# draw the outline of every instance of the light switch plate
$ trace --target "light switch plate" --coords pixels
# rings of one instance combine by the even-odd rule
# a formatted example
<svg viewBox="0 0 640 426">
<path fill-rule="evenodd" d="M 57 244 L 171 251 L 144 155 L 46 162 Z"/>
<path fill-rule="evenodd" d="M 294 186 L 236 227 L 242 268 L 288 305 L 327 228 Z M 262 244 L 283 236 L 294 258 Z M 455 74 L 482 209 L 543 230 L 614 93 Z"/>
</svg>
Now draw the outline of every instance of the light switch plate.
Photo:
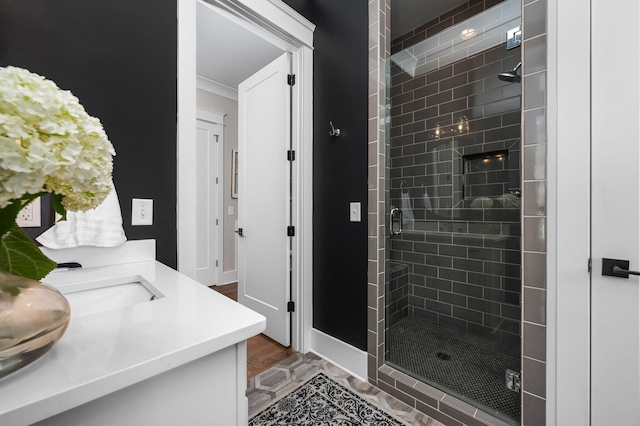
<svg viewBox="0 0 640 426">
<path fill-rule="evenodd" d="M 145 225 L 153 225 L 153 199 L 132 199 L 132 220 L 131 222 L 132 226 Z"/>
<path fill-rule="evenodd" d="M 350 205 L 350 221 L 353 222 L 361 222 L 361 203 L 359 202 L 351 202 Z"/>
</svg>

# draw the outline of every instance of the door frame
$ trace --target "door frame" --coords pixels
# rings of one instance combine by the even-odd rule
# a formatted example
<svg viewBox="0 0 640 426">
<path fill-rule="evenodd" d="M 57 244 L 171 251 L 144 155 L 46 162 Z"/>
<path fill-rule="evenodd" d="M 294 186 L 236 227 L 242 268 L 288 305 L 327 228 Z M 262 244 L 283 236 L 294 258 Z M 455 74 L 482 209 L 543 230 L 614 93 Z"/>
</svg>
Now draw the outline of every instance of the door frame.
<svg viewBox="0 0 640 426">
<path fill-rule="evenodd" d="M 297 151 L 294 163 L 293 184 L 294 208 L 292 222 L 297 230 L 294 245 L 292 299 L 297 305 L 292 320 L 292 349 L 305 353 L 310 347 L 312 280 L 312 219 L 313 111 L 312 107 L 313 81 L 313 32 L 316 27 L 280 0 L 207 0 L 209 4 L 237 18 L 258 35 L 292 53 L 292 67 L 296 78 L 292 101 L 293 149 Z M 177 144 L 178 180 L 177 184 L 178 250 L 178 271 L 190 277 L 195 277 L 195 236 L 197 231 L 191 218 L 195 205 L 194 189 L 195 175 L 194 167 L 195 151 L 191 142 L 195 139 L 196 107 L 196 0 L 178 0 L 178 52 L 177 59 L 178 81 L 178 125 Z"/>
</svg>

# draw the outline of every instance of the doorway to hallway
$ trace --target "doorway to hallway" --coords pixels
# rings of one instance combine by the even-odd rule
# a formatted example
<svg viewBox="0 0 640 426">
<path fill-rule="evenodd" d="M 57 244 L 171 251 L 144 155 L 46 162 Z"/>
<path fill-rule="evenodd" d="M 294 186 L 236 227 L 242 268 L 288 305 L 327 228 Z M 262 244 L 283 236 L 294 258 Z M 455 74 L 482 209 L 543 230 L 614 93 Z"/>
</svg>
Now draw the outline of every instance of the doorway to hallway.
<svg viewBox="0 0 640 426">
<path fill-rule="evenodd" d="M 255 10 L 256 4 L 248 5 L 246 0 L 190 0 L 179 3 L 178 94 L 178 243 L 178 269 L 190 277 L 194 276 L 195 266 L 194 245 L 199 229 L 190 219 L 197 203 L 193 191 L 196 179 L 193 169 L 196 155 L 191 145 L 195 137 L 195 115 L 202 77 L 198 63 L 203 58 L 218 66 L 219 73 L 207 80 L 228 95 L 230 88 L 238 97 L 237 83 L 219 84 L 220 73 L 237 74 L 247 72 L 254 73 L 257 69 L 243 65 L 243 61 L 253 60 L 257 56 L 237 45 L 238 38 L 227 31 L 215 39 L 226 53 L 219 56 L 208 50 L 201 52 L 196 47 L 201 39 L 198 30 L 199 11 L 203 8 L 223 16 L 230 23 L 243 30 L 245 36 L 262 39 L 253 44 L 268 42 L 277 48 L 280 55 L 286 51 L 291 57 L 291 72 L 296 82 L 290 94 L 292 147 L 288 148 L 296 155 L 292 168 L 291 198 L 286 203 L 291 206 L 290 225 L 295 228 L 295 237 L 290 238 L 290 248 L 283 256 L 290 256 L 289 280 L 291 284 L 285 307 L 296 306 L 290 321 L 290 341 L 293 348 L 303 350 L 309 346 L 308 332 L 311 327 L 310 309 L 311 304 L 312 262 L 311 244 L 312 168 L 312 47 L 314 26 L 282 2 L 259 2 L 260 10 Z M 219 189 L 224 193 L 228 192 L 230 181 Z M 282 233 L 288 238 L 288 225 Z M 238 258 L 237 267 L 242 268 L 242 260 Z M 231 58 L 239 59 L 239 63 L 232 64 Z M 243 227 L 238 217 L 238 226 L 233 231 Z M 217 28 L 219 25 L 204 25 L 208 28 Z M 231 235 L 239 246 L 236 235 Z M 221 214 L 229 214 L 225 208 Z M 259 68 L 266 64 L 255 64 Z M 278 282 L 276 278 L 267 282 Z M 227 172 L 224 178 L 231 178 Z M 239 191 L 238 198 L 244 197 Z M 238 151 L 240 160 L 243 154 Z M 231 219 L 227 223 L 236 223 Z"/>
</svg>

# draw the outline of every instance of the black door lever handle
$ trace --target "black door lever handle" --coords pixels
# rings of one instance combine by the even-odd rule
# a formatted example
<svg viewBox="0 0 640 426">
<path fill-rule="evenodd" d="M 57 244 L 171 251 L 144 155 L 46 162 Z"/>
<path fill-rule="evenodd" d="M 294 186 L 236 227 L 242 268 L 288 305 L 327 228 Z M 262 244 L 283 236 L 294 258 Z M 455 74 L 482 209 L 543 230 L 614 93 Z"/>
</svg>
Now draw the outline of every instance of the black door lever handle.
<svg viewBox="0 0 640 426">
<path fill-rule="evenodd" d="M 640 271 L 634 271 L 629 269 L 630 262 L 627 260 L 623 260 L 603 258 L 602 267 L 602 276 L 609 276 L 621 278 L 629 278 L 629 275 L 640 275 Z"/>
<path fill-rule="evenodd" d="M 640 271 L 635 271 L 623 269 L 617 266 L 613 266 L 612 268 L 613 272 L 617 274 L 636 275 L 640 275 Z"/>
</svg>

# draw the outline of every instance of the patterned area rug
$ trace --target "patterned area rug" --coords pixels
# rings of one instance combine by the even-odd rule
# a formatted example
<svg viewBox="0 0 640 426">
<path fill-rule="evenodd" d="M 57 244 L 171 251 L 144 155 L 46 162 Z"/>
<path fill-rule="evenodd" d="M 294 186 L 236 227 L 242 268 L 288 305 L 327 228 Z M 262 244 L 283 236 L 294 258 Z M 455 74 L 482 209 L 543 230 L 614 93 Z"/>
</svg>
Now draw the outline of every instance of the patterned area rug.
<svg viewBox="0 0 640 426">
<path fill-rule="evenodd" d="M 249 426 L 286 425 L 318 425 L 359 426 L 363 425 L 388 426 L 400 426 L 404 424 L 334 381 L 321 372 L 316 375 L 299 387 L 256 414 L 249 422 Z"/>
</svg>

